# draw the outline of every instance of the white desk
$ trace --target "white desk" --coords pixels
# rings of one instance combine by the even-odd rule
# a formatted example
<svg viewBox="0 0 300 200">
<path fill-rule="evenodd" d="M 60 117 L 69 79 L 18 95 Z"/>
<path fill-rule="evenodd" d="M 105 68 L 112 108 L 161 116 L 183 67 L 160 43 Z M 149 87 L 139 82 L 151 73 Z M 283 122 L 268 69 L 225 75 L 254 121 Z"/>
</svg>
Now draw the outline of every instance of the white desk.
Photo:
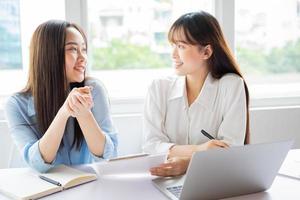
<svg viewBox="0 0 300 200">
<path fill-rule="evenodd" d="M 146 200 L 166 200 L 167 198 L 154 187 L 151 182 L 152 177 L 148 174 L 138 174 L 134 176 L 118 175 L 110 175 L 102 176 L 96 181 L 78 186 L 43 198 L 41 199 L 58 200 L 62 199 L 67 200 L 71 199 L 74 200 L 83 200 L 81 199 L 91 200 L 95 199 L 100 200 L 120 200 L 118 199 L 127 200 L 141 199 Z M 281 176 L 277 176 L 274 181 L 270 189 L 264 192 L 247 195 L 231 198 L 225 200 L 280 200 L 286 199 L 291 200 L 300 200 L 300 180 L 298 180 Z M 0 200 L 7 200 L 8 198 L 0 194 Z M 299 151 L 299 157 L 300 155 L 300 150 L 296 150 Z"/>
</svg>

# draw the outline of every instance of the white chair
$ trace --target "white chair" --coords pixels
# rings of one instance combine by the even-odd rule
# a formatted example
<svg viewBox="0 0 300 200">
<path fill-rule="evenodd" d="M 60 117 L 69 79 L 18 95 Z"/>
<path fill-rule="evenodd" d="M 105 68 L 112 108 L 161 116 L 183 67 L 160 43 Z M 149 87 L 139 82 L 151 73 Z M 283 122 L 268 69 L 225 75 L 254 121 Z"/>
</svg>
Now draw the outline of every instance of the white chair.
<svg viewBox="0 0 300 200">
<path fill-rule="evenodd" d="M 22 167 L 23 167 L 27 166 L 20 155 L 20 154 L 18 150 L 12 140 L 8 129 L 7 122 L 3 120 L 1 120 L 0 123 L 0 148 L 1 157 L 0 162 L 0 168 Z"/>
<path fill-rule="evenodd" d="M 0 137 L 1 135 L 0 144 L 0 149 L 1 155 L 0 164 L 0 168 L 7 168 L 9 167 L 9 163 L 12 150 L 13 147 L 11 138 L 9 134 L 8 127 L 6 121 L 2 120 L 1 122 L 0 120 Z"/>
</svg>

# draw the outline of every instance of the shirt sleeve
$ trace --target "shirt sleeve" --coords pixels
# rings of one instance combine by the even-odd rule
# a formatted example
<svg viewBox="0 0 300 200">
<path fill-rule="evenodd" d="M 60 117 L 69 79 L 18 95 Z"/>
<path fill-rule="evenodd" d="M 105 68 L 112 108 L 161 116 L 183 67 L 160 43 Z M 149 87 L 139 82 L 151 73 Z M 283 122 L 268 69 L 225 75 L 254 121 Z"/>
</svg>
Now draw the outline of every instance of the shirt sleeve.
<svg viewBox="0 0 300 200">
<path fill-rule="evenodd" d="M 169 139 L 165 130 L 164 122 L 165 118 L 166 106 L 162 97 L 167 95 L 165 94 L 159 94 L 164 91 L 160 91 L 158 84 L 155 80 L 149 88 L 147 96 L 145 102 L 144 106 L 143 129 L 143 140 L 144 138 L 143 147 L 143 151 L 147 153 L 153 154 L 158 153 L 167 153 L 170 148 L 174 145 Z"/>
<path fill-rule="evenodd" d="M 226 91 L 224 99 L 225 102 L 223 119 L 218 131 L 218 138 L 224 140 L 230 145 L 236 146 L 239 145 L 243 145 L 245 137 L 246 129 L 247 118 L 246 95 L 245 90 L 244 83 L 243 79 L 239 78 L 238 79 L 234 79 L 230 81 L 230 85 L 227 89 L 225 88 Z"/>
<path fill-rule="evenodd" d="M 21 156 L 28 165 L 32 168 L 40 172 L 45 172 L 54 166 L 55 160 L 50 164 L 46 163 L 43 159 L 39 149 L 39 140 L 32 128 L 33 125 L 29 123 L 29 116 L 26 116 L 26 112 L 23 110 L 28 108 L 21 105 L 14 97 L 10 97 L 7 102 L 5 109 L 6 113 L 6 117 L 8 121 L 9 128 L 12 138 L 14 142 L 17 146 L 20 152 Z"/>
<path fill-rule="evenodd" d="M 92 109 L 92 111 L 97 122 L 101 128 L 105 136 L 105 142 L 103 156 L 99 157 L 91 153 L 92 157 L 92 160 L 95 162 L 100 161 L 104 159 L 108 159 L 117 156 L 117 147 L 118 145 L 117 132 L 113 125 L 113 124 L 110 111 L 110 106 L 109 99 L 108 99 L 106 91 L 103 85 L 97 81 L 93 86 L 94 98 L 94 106 Z"/>
</svg>

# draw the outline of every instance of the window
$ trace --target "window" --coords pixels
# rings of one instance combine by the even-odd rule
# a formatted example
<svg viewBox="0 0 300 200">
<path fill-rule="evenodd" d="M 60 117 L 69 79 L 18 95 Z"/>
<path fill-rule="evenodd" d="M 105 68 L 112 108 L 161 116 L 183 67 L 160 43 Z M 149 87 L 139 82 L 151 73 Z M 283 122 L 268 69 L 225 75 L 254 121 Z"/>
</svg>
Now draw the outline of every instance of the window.
<svg viewBox="0 0 300 200">
<path fill-rule="evenodd" d="M 213 4 L 211 0 L 204 0 L 200 1 L 194 0 L 187 0 L 183 1 L 173 0 L 132 0 L 128 1 L 118 0 L 105 0 L 101 1 L 95 0 L 88 0 L 89 37 L 90 43 L 89 61 L 92 75 L 103 81 L 108 90 L 110 97 L 114 99 L 126 98 L 143 97 L 151 80 L 158 76 L 172 74 L 170 51 L 170 46 L 167 39 L 167 33 L 173 21 L 186 12 L 196 11 L 202 9 L 211 12 Z"/>
<path fill-rule="evenodd" d="M 29 47 L 31 36 L 38 25 L 50 19 L 65 19 L 65 12 L 64 1 L 58 0 L 46 0 L 42 1 L 36 0 L 0 0 L 0 67 L 0 111 L 2 110 L 7 96 L 22 89 L 26 84 L 29 59 Z M 2 113 L 0 112 L 0 119 L 4 118 Z"/>
<path fill-rule="evenodd" d="M 126 1 L 120 0 L 46 0 L 42 1 L 36 0 L 0 0 L 0 84 L 6 87 L 0 87 L 0 111 L 3 107 L 4 98 L 14 92 L 19 90 L 24 86 L 27 79 L 29 42 L 35 28 L 41 23 L 50 19 L 66 19 L 77 23 L 84 27 L 88 27 L 87 31 L 89 40 L 89 67 L 91 75 L 103 81 L 113 101 L 121 99 L 119 104 L 128 103 L 122 98 L 137 102 L 132 99 L 142 100 L 146 93 L 148 84 L 155 78 L 172 74 L 170 54 L 170 49 L 167 39 L 167 32 L 172 22 L 182 14 L 191 11 L 204 10 L 214 14 L 214 9 L 221 20 L 221 25 L 225 28 L 230 39 L 229 43 L 233 45 L 233 37 L 236 41 L 236 54 L 242 70 L 246 75 L 252 99 L 262 99 L 262 105 L 274 105 L 267 98 L 292 98 L 293 105 L 299 104 L 300 90 L 299 38 L 300 18 L 300 0 L 275 0 L 271 2 L 258 0 L 246 1 L 231 0 L 226 2 L 219 0 L 130 0 Z M 235 16 L 226 18 L 230 13 Z M 275 104 L 282 105 L 282 101 Z"/>
<path fill-rule="evenodd" d="M 300 0 L 298 0 L 297 3 L 297 16 L 300 17 Z M 299 19 L 298 20 L 299 22 Z"/>
<path fill-rule="evenodd" d="M 300 33 L 299 0 L 275 0 L 271 2 L 267 1 L 253 0 L 251 1 L 235 1 L 236 5 L 235 18 L 236 23 L 235 27 L 237 54 L 237 59 L 249 82 L 251 96 L 257 98 L 287 97 L 296 95 L 300 96 Z"/>
<path fill-rule="evenodd" d="M 0 8 L 1 12 L 0 17 L 0 58 L 1 56 L 0 65 L 0 70 L 7 69 L 18 69 L 22 67 L 21 45 L 20 28 L 20 17 L 19 0 L 0 0 Z"/>
</svg>

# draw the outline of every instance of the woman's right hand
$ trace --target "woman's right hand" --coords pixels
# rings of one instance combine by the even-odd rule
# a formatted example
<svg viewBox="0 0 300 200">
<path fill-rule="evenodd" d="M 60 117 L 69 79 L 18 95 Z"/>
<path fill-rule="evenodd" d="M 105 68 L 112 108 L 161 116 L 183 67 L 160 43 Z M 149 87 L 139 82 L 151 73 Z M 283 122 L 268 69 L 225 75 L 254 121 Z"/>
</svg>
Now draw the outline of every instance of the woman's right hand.
<svg viewBox="0 0 300 200">
<path fill-rule="evenodd" d="M 197 150 L 195 151 L 204 151 L 209 149 L 218 148 L 226 148 L 231 147 L 228 144 L 221 140 L 210 140 L 207 142 L 197 146 Z"/>
<path fill-rule="evenodd" d="M 207 142 L 200 145 L 175 145 L 170 148 L 167 162 L 155 167 L 151 168 L 150 171 L 152 175 L 168 177 L 166 176 L 176 176 L 181 175 L 185 173 L 189 164 L 190 159 L 193 153 L 197 151 L 204 151 L 209 149 L 218 148 L 228 148 L 229 146 L 227 143 L 221 140 L 211 140 Z"/>
<path fill-rule="evenodd" d="M 199 145 L 174 145 L 169 149 L 168 156 L 169 158 L 176 157 L 191 157 L 194 152 L 201 151 L 205 151 L 209 149 L 218 148 L 227 148 L 230 146 L 223 140 L 211 140 Z"/>
</svg>

